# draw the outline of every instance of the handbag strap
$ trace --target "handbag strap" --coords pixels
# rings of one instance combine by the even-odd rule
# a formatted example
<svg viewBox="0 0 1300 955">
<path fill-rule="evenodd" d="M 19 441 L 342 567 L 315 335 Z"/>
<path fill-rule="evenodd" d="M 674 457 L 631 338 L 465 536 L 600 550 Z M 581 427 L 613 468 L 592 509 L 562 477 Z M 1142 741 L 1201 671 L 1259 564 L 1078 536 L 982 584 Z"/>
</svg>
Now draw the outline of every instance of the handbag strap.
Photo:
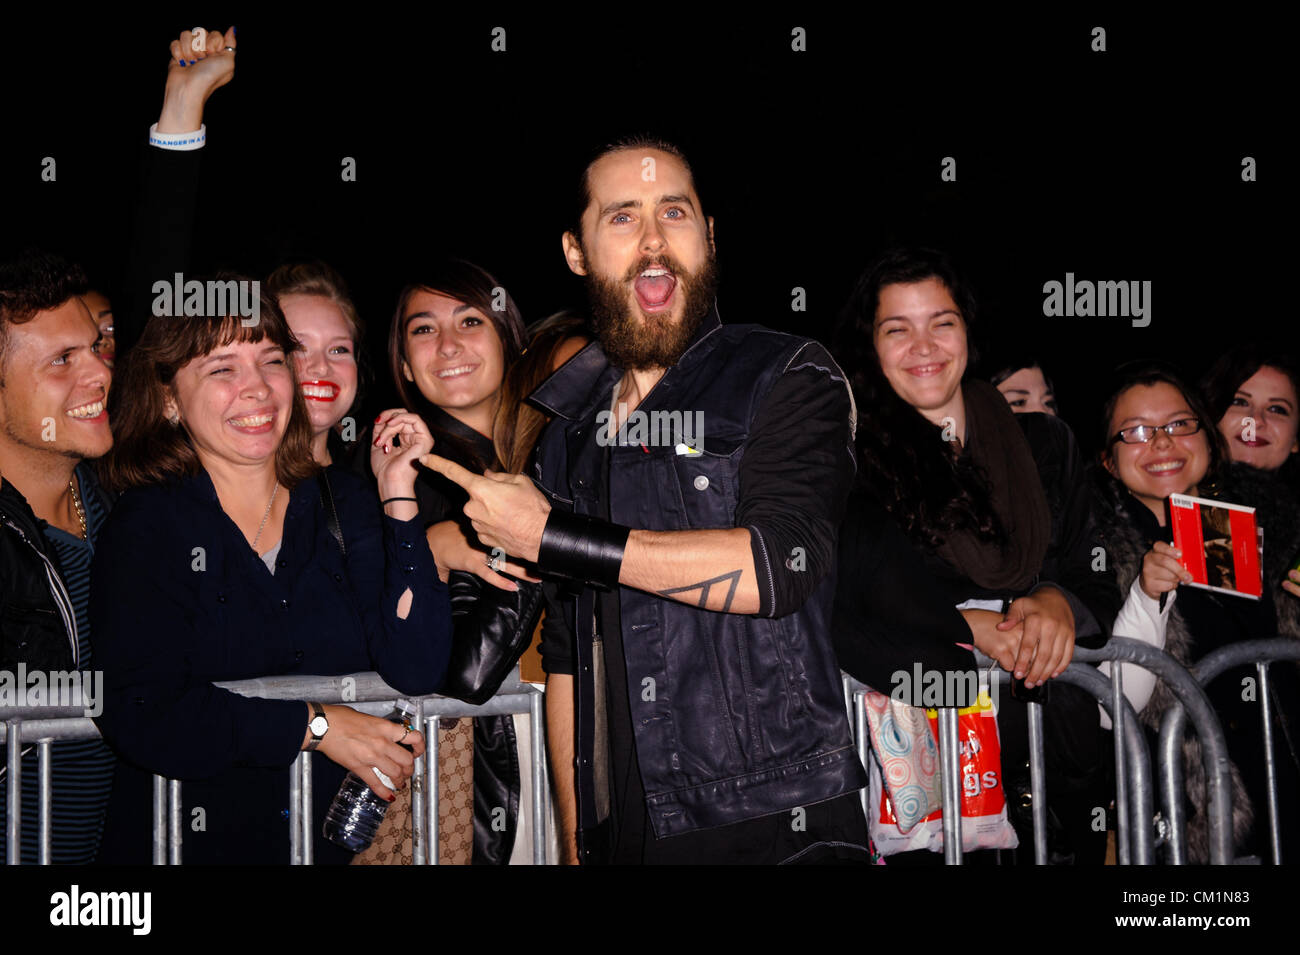
<svg viewBox="0 0 1300 955">
<path fill-rule="evenodd" d="M 346 546 L 336 508 L 331 486 L 327 474 L 327 469 L 322 469 L 320 473 L 321 498 L 325 511 L 327 524 L 332 535 L 335 539 L 342 554 L 346 558 Z"/>
</svg>

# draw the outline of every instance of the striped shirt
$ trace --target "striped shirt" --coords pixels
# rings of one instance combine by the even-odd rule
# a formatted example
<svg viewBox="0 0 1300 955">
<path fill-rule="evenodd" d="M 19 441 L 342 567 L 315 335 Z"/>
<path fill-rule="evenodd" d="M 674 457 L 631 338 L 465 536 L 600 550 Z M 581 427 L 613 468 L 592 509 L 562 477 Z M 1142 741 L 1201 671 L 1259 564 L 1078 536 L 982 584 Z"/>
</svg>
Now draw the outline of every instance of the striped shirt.
<svg viewBox="0 0 1300 955">
<path fill-rule="evenodd" d="M 88 740 L 55 741 L 51 748 L 51 859 L 54 864 L 90 864 L 97 853 L 113 777 L 116 757 L 99 736 Z M 74 609 L 78 634 L 79 669 L 93 671 L 93 658 L 88 611 L 90 566 L 96 538 L 107 516 L 88 466 L 78 465 L 77 475 L 90 538 L 87 542 L 51 525 L 44 528 L 45 540 L 52 547 Z M 38 863 L 37 754 L 34 743 L 22 759 L 22 860 L 25 865 Z M 7 774 L 0 776 L 0 823 L 4 821 L 7 793 Z M 0 864 L 7 858 L 6 830 L 0 825 Z"/>
</svg>

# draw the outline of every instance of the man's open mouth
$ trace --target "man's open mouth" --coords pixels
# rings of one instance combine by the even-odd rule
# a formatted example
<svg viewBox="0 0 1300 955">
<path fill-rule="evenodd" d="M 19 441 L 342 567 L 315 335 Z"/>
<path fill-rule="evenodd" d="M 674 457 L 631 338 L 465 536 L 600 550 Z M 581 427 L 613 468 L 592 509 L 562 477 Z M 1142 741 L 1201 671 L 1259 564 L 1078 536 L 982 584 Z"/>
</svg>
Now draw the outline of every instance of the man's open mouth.
<svg viewBox="0 0 1300 955">
<path fill-rule="evenodd" d="M 647 311 L 659 310 L 665 307 L 672 297 L 677 284 L 674 274 L 664 266 L 652 266 L 643 270 L 634 281 L 633 286 L 640 305 Z"/>
</svg>

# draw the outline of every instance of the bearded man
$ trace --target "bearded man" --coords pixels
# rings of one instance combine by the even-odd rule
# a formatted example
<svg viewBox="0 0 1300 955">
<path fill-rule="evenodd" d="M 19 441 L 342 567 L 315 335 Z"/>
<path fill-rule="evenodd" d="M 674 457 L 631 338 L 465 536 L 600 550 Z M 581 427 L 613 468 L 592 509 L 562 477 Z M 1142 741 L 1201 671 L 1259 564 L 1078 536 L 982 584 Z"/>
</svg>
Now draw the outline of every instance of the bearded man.
<svg viewBox="0 0 1300 955">
<path fill-rule="evenodd" d="M 586 863 L 867 862 L 867 832 L 857 792 L 867 779 L 852 745 L 830 633 L 836 532 L 854 475 L 852 396 L 840 368 L 819 343 L 752 325 L 721 325 L 716 303 L 713 219 L 704 215 L 690 167 L 678 148 L 659 140 L 622 141 L 599 154 L 583 172 L 578 222 L 562 238 L 567 264 L 587 281 L 597 338 L 530 396 L 553 419 L 538 446 L 536 485 L 523 476 L 473 475 L 432 454 L 424 461 L 470 491 L 465 511 L 485 545 L 534 563 L 551 582 L 543 643 L 550 747 L 569 857 Z M 679 425 L 698 421 L 688 438 Z"/>
</svg>

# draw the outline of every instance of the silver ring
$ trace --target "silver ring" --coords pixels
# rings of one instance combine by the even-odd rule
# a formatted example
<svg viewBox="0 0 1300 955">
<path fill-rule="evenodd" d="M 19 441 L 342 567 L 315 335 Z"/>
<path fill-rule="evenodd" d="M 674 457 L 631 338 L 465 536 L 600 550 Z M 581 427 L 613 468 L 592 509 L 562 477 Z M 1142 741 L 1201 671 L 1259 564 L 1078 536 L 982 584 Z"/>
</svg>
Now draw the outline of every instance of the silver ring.
<svg viewBox="0 0 1300 955">
<path fill-rule="evenodd" d="M 505 561 L 502 555 L 497 554 L 489 557 L 486 562 L 488 567 L 495 572 L 499 572 Z"/>
<path fill-rule="evenodd" d="M 232 46 L 227 46 L 223 48 L 225 52 L 235 52 L 236 48 Z"/>
</svg>

